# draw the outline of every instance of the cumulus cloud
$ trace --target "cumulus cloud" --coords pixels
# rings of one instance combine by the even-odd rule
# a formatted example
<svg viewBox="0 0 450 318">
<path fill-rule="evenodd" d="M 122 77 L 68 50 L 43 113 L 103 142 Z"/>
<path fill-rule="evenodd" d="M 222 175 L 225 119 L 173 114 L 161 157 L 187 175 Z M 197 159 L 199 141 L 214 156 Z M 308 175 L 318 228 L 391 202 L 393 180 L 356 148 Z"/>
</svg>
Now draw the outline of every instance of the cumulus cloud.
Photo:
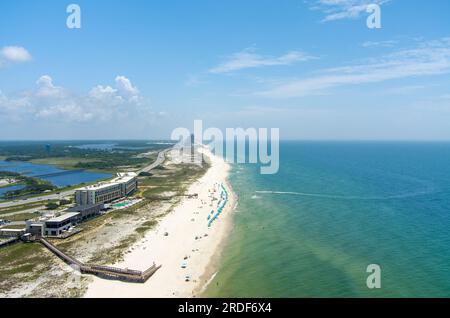
<svg viewBox="0 0 450 318">
<path fill-rule="evenodd" d="M 3 47 L 0 51 L 0 66 L 1 64 L 12 63 L 21 63 L 28 62 L 32 60 L 32 56 L 31 55 L 25 48 L 17 46 L 6 46 L 8 47 Z"/>
<path fill-rule="evenodd" d="M 376 83 L 390 80 L 433 75 L 450 74 L 450 38 L 444 38 L 439 40 L 424 43 L 417 47 L 409 49 L 403 49 L 381 57 L 342 67 L 326 69 L 319 72 L 319 75 L 308 77 L 301 79 L 291 80 L 262 92 L 256 93 L 261 96 L 280 98 L 298 97 L 322 93 L 327 89 L 348 85 L 357 85 L 371 83 Z"/>
<path fill-rule="evenodd" d="M 298 62 L 307 61 L 315 58 L 303 52 L 296 51 L 292 51 L 285 54 L 281 56 L 275 57 L 266 57 L 258 54 L 252 49 L 246 49 L 240 52 L 235 53 L 228 57 L 226 61 L 219 65 L 209 70 L 210 73 L 218 74 L 223 73 L 228 73 L 244 69 L 253 68 L 282 65 L 289 65 Z"/>
<path fill-rule="evenodd" d="M 34 89 L 23 92 L 16 96 L 10 97 L 0 94 L 0 116 L 11 118 L 19 118 L 30 117 L 45 119 L 53 119 L 68 122 L 85 122 L 93 120 L 100 121 L 110 120 L 115 117 L 122 117 L 132 113 L 140 113 L 145 116 L 150 114 L 148 108 L 143 104 L 144 98 L 139 94 L 139 90 L 133 85 L 129 79 L 123 76 L 117 76 L 114 87 L 106 85 L 98 85 L 94 87 L 86 94 L 82 95 L 78 95 L 71 93 L 68 89 L 55 85 L 51 76 L 47 75 L 43 75 L 36 81 L 36 85 Z"/>
<path fill-rule="evenodd" d="M 115 79 L 116 85 L 118 89 L 119 90 L 124 93 L 130 95 L 134 96 L 139 94 L 139 90 L 135 87 L 134 87 L 129 79 L 123 76 L 117 76 Z"/>
<path fill-rule="evenodd" d="M 42 75 L 36 82 L 36 88 L 35 95 L 39 97 L 63 97 L 65 94 L 65 90 L 61 87 L 55 86 L 53 83 L 53 79 L 48 75 Z"/>
</svg>

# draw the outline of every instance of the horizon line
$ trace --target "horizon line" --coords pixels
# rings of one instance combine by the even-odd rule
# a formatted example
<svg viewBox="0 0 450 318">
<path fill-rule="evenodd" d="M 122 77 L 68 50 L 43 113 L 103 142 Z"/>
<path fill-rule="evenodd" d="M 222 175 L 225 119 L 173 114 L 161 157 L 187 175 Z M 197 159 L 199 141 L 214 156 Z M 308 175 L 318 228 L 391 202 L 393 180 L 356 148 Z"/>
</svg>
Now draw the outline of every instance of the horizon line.
<svg viewBox="0 0 450 318">
<path fill-rule="evenodd" d="M 278 140 L 281 142 L 396 142 L 394 143 L 403 142 L 410 142 L 415 143 L 419 142 L 424 143 L 446 143 L 450 142 L 450 139 L 314 139 L 286 138 Z M 0 139 L 0 143 L 3 142 L 110 142 L 133 141 L 143 141 L 150 142 L 154 141 L 157 142 L 159 141 L 176 143 L 176 141 L 169 139 L 138 139 L 130 138 L 128 139 Z M 227 142 L 227 139 L 223 140 Z"/>
</svg>

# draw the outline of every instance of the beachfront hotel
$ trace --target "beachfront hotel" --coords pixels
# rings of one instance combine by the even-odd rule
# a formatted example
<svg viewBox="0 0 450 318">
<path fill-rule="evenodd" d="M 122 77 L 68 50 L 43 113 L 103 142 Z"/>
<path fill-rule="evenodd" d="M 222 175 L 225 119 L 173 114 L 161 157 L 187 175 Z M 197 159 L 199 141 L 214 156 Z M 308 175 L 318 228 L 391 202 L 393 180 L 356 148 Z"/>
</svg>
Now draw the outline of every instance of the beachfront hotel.
<svg viewBox="0 0 450 318">
<path fill-rule="evenodd" d="M 137 174 L 133 172 L 126 173 L 118 173 L 117 177 L 110 181 L 100 183 L 75 190 L 75 198 L 77 205 L 84 206 L 100 204 L 110 202 L 117 199 L 125 197 L 137 189 L 138 183 L 137 178 Z"/>
</svg>

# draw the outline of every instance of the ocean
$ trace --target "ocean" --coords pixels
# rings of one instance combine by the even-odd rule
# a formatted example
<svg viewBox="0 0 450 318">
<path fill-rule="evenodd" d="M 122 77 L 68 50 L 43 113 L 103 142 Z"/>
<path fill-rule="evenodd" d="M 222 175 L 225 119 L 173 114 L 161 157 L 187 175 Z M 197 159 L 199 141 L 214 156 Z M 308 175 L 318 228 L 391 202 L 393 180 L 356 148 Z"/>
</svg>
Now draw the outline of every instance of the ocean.
<svg viewBox="0 0 450 318">
<path fill-rule="evenodd" d="M 230 234 L 217 273 L 205 292 L 205 296 L 214 297 L 450 297 L 450 143 L 354 142 L 282 142 L 280 146 L 280 172 L 275 175 L 260 175 L 258 166 L 245 164 L 233 165 L 230 181 L 238 197 L 238 206 L 234 214 L 234 227 Z M 369 274 L 365 271 L 370 263 L 381 266 L 381 289 L 369 289 L 365 283 Z"/>
</svg>

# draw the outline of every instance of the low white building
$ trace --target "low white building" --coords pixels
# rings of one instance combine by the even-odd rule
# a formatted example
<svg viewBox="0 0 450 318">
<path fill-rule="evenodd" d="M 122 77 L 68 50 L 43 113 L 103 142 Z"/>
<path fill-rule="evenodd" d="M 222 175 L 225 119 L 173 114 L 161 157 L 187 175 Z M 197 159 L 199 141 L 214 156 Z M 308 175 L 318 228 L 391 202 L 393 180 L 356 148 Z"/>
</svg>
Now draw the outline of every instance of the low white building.
<svg viewBox="0 0 450 318">
<path fill-rule="evenodd" d="M 72 227 L 80 221 L 80 212 L 67 212 L 60 215 L 52 217 L 44 218 L 37 221 L 31 220 L 26 222 L 26 229 L 27 233 L 31 233 L 33 235 L 51 237 L 57 237 L 61 235 Z"/>
<path fill-rule="evenodd" d="M 116 178 L 110 181 L 98 183 L 97 184 L 77 189 L 75 193 L 75 198 L 77 205 L 83 206 L 92 205 L 110 202 L 127 196 L 138 188 L 137 174 L 133 172 L 127 173 L 119 173 Z"/>
<path fill-rule="evenodd" d="M 65 231 L 66 231 L 76 223 L 80 214 L 79 212 L 68 212 L 56 217 L 50 219 L 45 221 L 44 236 L 57 236 L 61 235 Z"/>
</svg>

